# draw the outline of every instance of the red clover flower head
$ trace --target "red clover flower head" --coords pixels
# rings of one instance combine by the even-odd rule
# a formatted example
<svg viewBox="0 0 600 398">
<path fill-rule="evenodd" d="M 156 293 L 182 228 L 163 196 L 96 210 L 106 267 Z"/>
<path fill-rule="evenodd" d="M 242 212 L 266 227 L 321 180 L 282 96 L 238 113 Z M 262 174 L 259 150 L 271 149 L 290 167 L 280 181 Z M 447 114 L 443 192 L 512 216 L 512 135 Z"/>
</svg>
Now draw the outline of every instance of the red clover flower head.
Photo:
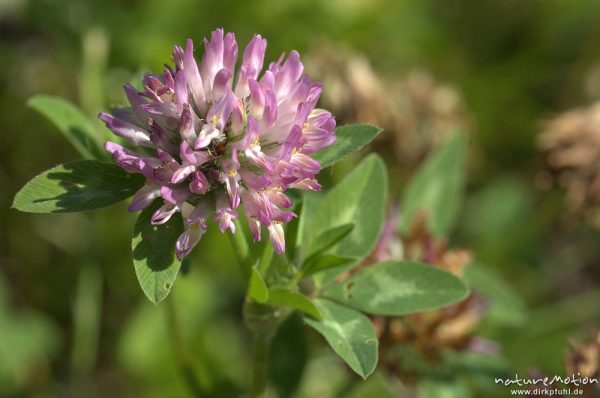
<svg viewBox="0 0 600 398">
<path fill-rule="evenodd" d="M 148 74 L 143 77 L 143 91 L 139 92 L 130 84 L 124 87 L 131 106 L 98 116 L 114 134 L 124 138 L 134 147 L 146 147 L 135 152 L 109 140 L 104 147 L 126 172 L 143 174 L 148 181 L 135 195 L 129 207 L 130 212 L 147 208 L 159 197 L 163 204 L 153 214 L 151 221 L 154 225 L 166 223 L 177 211 L 182 213 L 185 229 L 176 242 L 176 255 L 181 259 L 193 249 L 207 228 L 207 221 L 212 217 L 223 233 L 227 228 L 235 234 L 239 205 L 243 204 L 244 213 L 255 241 L 261 240 L 261 226 L 266 227 L 275 250 L 280 253 L 285 250 L 283 225 L 296 216 L 290 209 L 292 202 L 285 192 L 288 188 L 319 190 L 320 186 L 315 177 L 321 165 L 309 155 L 335 142 L 335 120 L 331 113 L 315 107 L 321 92 L 321 84 L 313 81 L 306 75 L 298 53 L 293 50 L 285 59 L 284 54 L 261 75 L 267 42 L 259 35 L 254 36 L 243 52 L 241 63 L 235 75 L 238 49 L 234 34 L 218 29 L 204 43 L 205 50 L 200 64 L 195 61 L 192 40 L 188 39 L 185 48 L 176 45 L 173 52 L 174 67 L 166 66 L 162 74 Z"/>
</svg>

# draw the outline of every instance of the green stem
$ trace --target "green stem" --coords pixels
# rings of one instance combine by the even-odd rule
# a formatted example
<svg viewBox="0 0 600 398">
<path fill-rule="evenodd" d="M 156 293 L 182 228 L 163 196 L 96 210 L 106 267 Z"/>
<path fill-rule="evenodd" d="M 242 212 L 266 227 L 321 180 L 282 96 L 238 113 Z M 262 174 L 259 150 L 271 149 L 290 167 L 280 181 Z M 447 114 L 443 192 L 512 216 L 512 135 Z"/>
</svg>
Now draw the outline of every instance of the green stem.
<svg viewBox="0 0 600 398">
<path fill-rule="evenodd" d="M 265 278 L 266 278 L 266 274 L 271 263 L 273 258 L 274 252 L 273 245 L 269 242 L 267 242 L 259 263 L 258 268 L 259 273 Z"/>
<path fill-rule="evenodd" d="M 250 398 L 260 398 L 264 397 L 266 391 L 267 383 L 268 367 L 271 339 L 263 336 L 255 336 L 254 341 L 253 364 L 253 368 L 252 381 L 250 393 Z"/>
<path fill-rule="evenodd" d="M 189 349 L 182 332 L 180 326 L 173 297 L 169 297 L 166 301 L 167 319 L 174 346 L 177 359 L 183 377 L 189 388 L 195 397 L 203 397 L 208 396 L 208 391 L 210 388 L 210 378 L 205 369 L 202 369 L 199 376 L 196 372 L 196 368 Z"/>
<path fill-rule="evenodd" d="M 271 342 L 277 330 L 281 313 L 278 309 L 272 306 L 255 302 L 251 300 L 247 300 L 244 305 L 243 313 L 245 324 L 251 332 L 254 338 L 253 349 L 253 368 L 249 398 L 261 398 L 265 396 L 268 376 L 268 362 Z M 237 234 L 230 234 L 232 245 L 237 256 L 239 265 L 246 280 L 249 280 L 253 260 L 251 256 L 247 240 L 239 222 L 236 226 Z M 271 246 L 269 242 L 263 251 L 258 266 L 258 271 L 264 276 L 270 265 L 274 254 Z"/>
<path fill-rule="evenodd" d="M 267 384 L 269 354 L 271 342 L 277 331 L 283 314 L 279 308 L 266 304 L 261 304 L 247 299 L 244 306 L 244 320 L 246 325 L 253 335 L 253 368 L 250 392 L 250 398 L 255 398 L 264 397 Z"/>
<path fill-rule="evenodd" d="M 250 260 L 250 251 L 249 246 L 247 240 L 240 223 L 238 220 L 234 221 L 236 228 L 236 234 L 230 233 L 228 234 L 238 261 L 242 274 L 246 280 L 249 278 L 250 274 L 249 264 Z"/>
</svg>

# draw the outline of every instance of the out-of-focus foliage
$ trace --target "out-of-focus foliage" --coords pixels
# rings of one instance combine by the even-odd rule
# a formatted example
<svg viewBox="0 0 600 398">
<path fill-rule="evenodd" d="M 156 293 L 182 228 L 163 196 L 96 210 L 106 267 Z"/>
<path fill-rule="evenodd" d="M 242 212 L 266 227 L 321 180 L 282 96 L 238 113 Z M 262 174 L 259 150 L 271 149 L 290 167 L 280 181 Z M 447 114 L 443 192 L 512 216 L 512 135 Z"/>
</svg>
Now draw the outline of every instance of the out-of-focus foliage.
<svg viewBox="0 0 600 398">
<path fill-rule="evenodd" d="M 2 331 L 2 337 L 0 341 L 0 394 L 6 394 L 17 393 L 22 385 L 26 384 L 31 380 L 48 377 L 50 369 L 50 361 L 55 357 L 59 342 L 56 327 L 51 320 L 38 312 L 27 309 L 20 309 L 16 311 L 11 308 L 4 279 L 0 279 L 0 327 Z"/>
<path fill-rule="evenodd" d="M 449 138 L 427 160 L 406 187 L 401 203 L 402 213 L 400 228 L 406 232 L 418 216 L 425 217 L 428 230 L 437 236 L 447 236 L 450 232 L 455 223 L 463 201 L 464 191 L 466 145 L 464 136 L 458 132 Z"/>
<path fill-rule="evenodd" d="M 436 82 L 431 73 L 418 69 L 399 76 L 383 76 L 377 73 L 373 65 L 363 53 L 357 52 L 328 43 L 317 46 L 309 52 L 307 59 L 307 69 L 320 77 L 327 88 L 322 97 L 323 106 L 333 111 L 340 122 L 370 122 L 382 127 L 386 132 L 377 143 L 376 148 L 389 146 L 393 148 L 397 165 L 406 171 L 414 169 L 427 153 L 450 135 L 458 131 L 469 132 L 469 118 L 459 91 L 450 85 Z"/>
<path fill-rule="evenodd" d="M 84 109 L 98 138 L 107 134 L 94 117 L 101 109 L 123 103 L 122 83 L 136 80 L 144 70 L 160 70 L 172 46 L 188 37 L 198 40 L 220 25 L 234 32 L 243 44 L 256 31 L 269 39 L 268 58 L 276 58 L 283 49 L 297 48 L 302 54 L 316 54 L 326 45 L 358 55 L 363 63 L 349 62 L 359 72 L 366 63 L 380 82 L 350 115 L 365 123 L 381 103 L 405 117 L 407 140 L 396 140 L 390 131 L 373 146 L 384 157 L 388 170 L 391 198 L 398 199 L 415 169 L 442 140 L 428 141 L 429 129 L 449 119 L 468 130 L 466 195 L 447 243 L 470 249 L 478 263 L 466 270 L 466 278 L 490 304 L 474 333 L 498 345 L 501 357 L 444 354 L 444 368 L 424 369 L 430 376 L 411 388 L 422 396 L 506 396 L 506 388 L 494 386 L 492 376 L 504 372 L 526 375 L 532 368 L 544 374 L 564 374 L 570 337 L 587 342 L 600 321 L 600 233 L 592 223 L 563 216 L 573 192 L 597 173 L 595 162 L 576 156 L 577 165 L 558 171 L 566 174 L 556 186 L 550 185 L 542 155 L 535 150 L 536 135 L 545 128 L 543 122 L 565 110 L 586 106 L 600 99 L 600 50 L 600 5 L 588 0 L 430 1 L 409 2 L 352 0 L 236 1 L 0 0 L 0 235 L 0 270 L 4 284 L 0 310 L 0 396 L 100 396 L 138 397 L 191 396 L 190 376 L 215 397 L 232 397 L 246 388 L 250 346 L 239 314 L 245 291 L 228 242 L 218 233 L 206 233 L 168 300 L 158 306 L 147 303 L 139 291 L 128 245 L 135 219 L 122 204 L 90 214 L 32 216 L 9 210 L 15 192 L 37 172 L 80 156 L 51 124 L 26 105 L 29 97 L 42 93 L 66 98 Z M 404 388 L 379 369 L 362 385 L 325 346 L 317 333 L 307 333 L 299 318 L 291 318 L 277 337 L 270 380 L 272 391 L 286 397 L 393 396 Z M 319 176 L 327 189 L 357 165 L 360 155 L 354 155 Z M 339 88 L 326 82 L 334 62 L 312 68 L 312 75 L 325 81 L 325 99 L 335 100 Z M 458 101 L 451 119 L 440 118 L 438 105 L 449 98 Z M 566 139 L 587 154 L 597 142 L 574 135 Z M 398 156 L 408 147 L 401 142 L 422 143 L 410 162 Z M 409 347 L 401 354 L 410 360 L 421 355 Z M 173 315 L 179 320 L 180 330 L 171 329 Z M 565 152 L 562 142 L 547 149 Z M 578 191 L 579 197 L 592 198 L 588 191 Z M 168 304 L 177 310 L 169 316 Z"/>
<path fill-rule="evenodd" d="M 600 158 L 600 104 L 595 103 L 588 107 L 573 109 L 557 116 L 548 123 L 538 140 L 538 146 L 547 156 L 548 167 L 560 187 L 565 189 L 568 208 L 572 216 L 581 216 L 596 227 L 600 227 L 600 169 L 598 165 Z M 541 171 L 537 178 L 542 188 L 549 188 L 550 178 L 549 173 Z"/>
</svg>

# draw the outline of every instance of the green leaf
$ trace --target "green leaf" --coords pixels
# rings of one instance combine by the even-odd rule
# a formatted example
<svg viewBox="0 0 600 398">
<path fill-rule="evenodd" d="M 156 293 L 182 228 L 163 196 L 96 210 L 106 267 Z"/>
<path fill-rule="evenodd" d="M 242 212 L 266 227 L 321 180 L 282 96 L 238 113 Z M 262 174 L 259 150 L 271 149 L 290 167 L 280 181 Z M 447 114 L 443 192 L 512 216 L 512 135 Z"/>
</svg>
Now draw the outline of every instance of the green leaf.
<svg viewBox="0 0 600 398">
<path fill-rule="evenodd" d="M 63 99 L 47 95 L 36 95 L 27 102 L 28 106 L 42 114 L 52 122 L 70 142 L 79 153 L 86 159 L 103 159 L 107 158 L 106 152 L 102 148 L 99 138 L 95 135 L 93 126 L 87 117 L 73 104 Z"/>
<path fill-rule="evenodd" d="M 134 226 L 132 241 L 132 251 L 135 270 L 140 285 L 145 294 L 152 303 L 157 304 L 167 297 L 176 278 L 181 265 L 175 255 L 175 242 L 183 230 L 182 217 L 178 214 L 173 215 L 169 221 L 162 225 L 151 225 L 152 214 L 161 204 L 157 203 L 141 212 Z"/>
<path fill-rule="evenodd" d="M 302 208 L 299 217 L 297 217 L 298 223 L 298 230 L 296 231 L 295 252 L 294 263 L 300 263 L 300 259 L 305 256 L 310 244 L 314 238 L 314 232 L 316 229 L 318 209 L 323 198 L 323 194 L 321 192 L 305 191 L 302 196 Z"/>
<path fill-rule="evenodd" d="M 34 213 L 58 213 L 88 211 L 103 208 L 124 200 L 134 194 L 144 183 L 144 178 L 140 175 L 127 173 L 115 164 L 94 160 L 79 160 L 59 165 L 46 171 L 30 180 L 16 195 L 12 206 L 20 211 Z"/>
<path fill-rule="evenodd" d="M 445 143 L 430 155 L 409 183 L 403 195 L 401 206 L 403 213 L 400 223 L 400 229 L 404 234 L 408 231 L 415 217 L 424 212 L 429 230 L 436 236 L 446 236 L 454 225 L 461 207 L 464 194 L 466 139 L 463 133 L 455 133 L 447 139 Z"/>
<path fill-rule="evenodd" d="M 290 244 L 286 246 L 286 251 L 285 253 L 291 263 L 297 263 L 301 252 L 307 221 L 310 216 L 311 208 L 313 207 L 312 203 L 315 196 L 309 194 L 311 193 L 316 194 L 316 192 L 304 191 L 298 194 L 298 199 L 293 199 L 298 216 L 288 223 L 285 231 L 286 241 L 289 239 Z"/>
<path fill-rule="evenodd" d="M 372 373 L 376 366 L 378 358 L 378 340 L 372 324 L 368 317 L 361 313 L 331 301 L 317 298 L 314 302 L 322 316 L 322 320 L 316 320 L 305 317 L 305 322 L 326 338 L 330 346 L 357 374 L 366 379 Z"/>
<path fill-rule="evenodd" d="M 336 127 L 336 142 L 331 146 L 322 149 L 316 152 L 313 156 L 316 160 L 320 162 L 322 168 L 325 168 L 341 160 L 350 154 L 361 149 L 373 140 L 383 129 L 376 126 L 367 124 L 351 124 L 342 126 Z"/>
<path fill-rule="evenodd" d="M 435 309 L 457 302 L 465 298 L 469 293 L 467 288 L 461 280 L 452 274 L 430 265 L 408 262 L 391 262 L 381 263 L 367 267 L 341 283 L 333 285 L 324 291 L 323 296 L 332 299 L 368 313 L 383 315 L 396 316 Z"/>
<path fill-rule="evenodd" d="M 255 267 L 251 267 L 251 271 L 248 290 L 248 297 L 260 303 L 266 302 L 269 297 L 269 291 L 264 280 L 259 272 Z"/>
<path fill-rule="evenodd" d="M 348 175 L 338 184 L 330 190 L 320 203 L 313 221 L 312 230 L 309 236 L 315 238 L 325 231 L 354 222 L 354 229 L 330 251 L 340 257 L 355 257 L 359 259 L 366 257 L 374 248 L 383 229 L 386 207 L 387 185 L 387 176 L 384 162 L 376 155 L 370 155 L 365 159 Z M 310 242 L 308 247 L 314 246 L 315 242 Z"/>
<path fill-rule="evenodd" d="M 309 262 L 322 254 L 348 235 L 354 228 L 353 222 L 348 224 L 345 224 L 325 230 L 313 241 L 311 247 L 309 248 L 307 257 L 304 263 Z"/>
<path fill-rule="evenodd" d="M 350 265 L 356 262 L 356 259 L 352 257 L 338 257 L 340 256 L 326 254 L 326 255 L 316 257 L 311 260 L 306 262 L 300 272 L 303 278 L 304 277 L 315 274 L 319 272 L 339 267 L 342 267 Z"/>
<path fill-rule="evenodd" d="M 290 308 L 301 311 L 317 319 L 321 319 L 321 315 L 316 307 L 309 298 L 298 292 L 279 287 L 274 287 L 268 290 L 268 298 L 267 302 L 272 305 L 289 307 Z"/>
</svg>

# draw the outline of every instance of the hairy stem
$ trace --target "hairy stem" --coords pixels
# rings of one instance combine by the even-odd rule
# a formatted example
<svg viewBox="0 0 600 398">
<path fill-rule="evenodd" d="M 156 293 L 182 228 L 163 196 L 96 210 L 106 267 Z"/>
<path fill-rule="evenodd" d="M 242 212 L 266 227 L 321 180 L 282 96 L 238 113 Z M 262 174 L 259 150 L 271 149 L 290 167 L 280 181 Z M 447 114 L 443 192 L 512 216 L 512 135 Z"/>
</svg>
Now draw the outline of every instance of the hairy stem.
<svg viewBox="0 0 600 398">
<path fill-rule="evenodd" d="M 271 339 L 263 336 L 255 336 L 254 340 L 253 365 L 252 381 L 250 393 L 250 398 L 263 398 L 266 391 L 267 383 L 268 367 Z"/>
<path fill-rule="evenodd" d="M 247 327 L 252 333 L 254 339 L 253 344 L 253 367 L 250 394 L 251 398 L 263 397 L 265 393 L 267 385 L 268 365 L 269 354 L 271 342 L 276 333 L 283 315 L 280 309 L 267 304 L 263 304 L 248 300 L 244 306 L 244 320 Z"/>
<path fill-rule="evenodd" d="M 249 397 L 254 398 L 264 397 L 267 388 L 268 370 L 268 362 L 271 342 L 278 328 L 281 315 L 281 311 L 272 306 L 255 302 L 251 300 L 247 300 L 244 305 L 243 312 L 244 322 L 253 335 L 253 364 Z M 240 224 L 236 222 L 236 234 L 229 234 L 244 279 L 249 280 L 252 263 L 254 262 L 248 245 L 248 241 Z M 258 271 L 264 275 L 270 266 L 274 253 L 272 247 L 268 242 L 258 262 Z"/>
</svg>

